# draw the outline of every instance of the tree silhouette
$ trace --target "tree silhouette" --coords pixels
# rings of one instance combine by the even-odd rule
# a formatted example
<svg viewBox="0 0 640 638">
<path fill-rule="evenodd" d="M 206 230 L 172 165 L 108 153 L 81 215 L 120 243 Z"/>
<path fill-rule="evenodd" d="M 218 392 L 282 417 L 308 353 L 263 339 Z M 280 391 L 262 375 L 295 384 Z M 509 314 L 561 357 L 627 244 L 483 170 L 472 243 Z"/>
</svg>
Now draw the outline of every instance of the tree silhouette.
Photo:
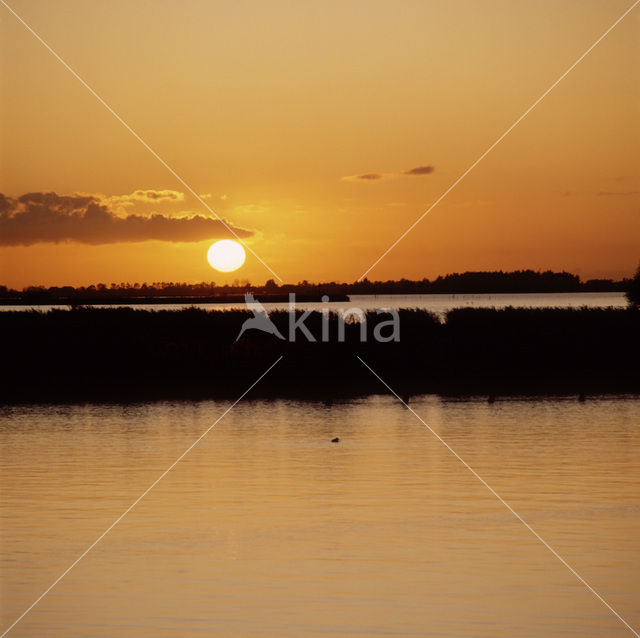
<svg viewBox="0 0 640 638">
<path fill-rule="evenodd" d="M 630 281 L 629 286 L 626 292 L 626 297 L 631 307 L 640 308 L 640 265 L 639 265 L 634 277 Z"/>
</svg>

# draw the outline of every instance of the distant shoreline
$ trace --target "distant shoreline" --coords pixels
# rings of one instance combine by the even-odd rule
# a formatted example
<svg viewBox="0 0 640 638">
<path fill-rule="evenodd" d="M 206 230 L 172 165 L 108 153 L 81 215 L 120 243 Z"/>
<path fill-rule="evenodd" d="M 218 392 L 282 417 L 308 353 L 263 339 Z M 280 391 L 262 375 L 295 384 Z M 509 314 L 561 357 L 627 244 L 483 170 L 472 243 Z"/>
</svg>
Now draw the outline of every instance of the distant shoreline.
<svg viewBox="0 0 640 638">
<path fill-rule="evenodd" d="M 168 296 L 140 297 L 117 297 L 104 298 L 78 297 L 61 297 L 50 299 L 27 300 L 23 299 L 0 299 L 0 306 L 84 306 L 107 305 L 120 305 L 125 306 L 151 304 L 155 305 L 164 304 L 170 305 L 205 304 L 244 304 L 245 300 L 244 294 L 233 294 L 231 295 L 209 296 L 180 296 L 172 297 Z M 260 294 L 259 301 L 265 303 L 286 303 L 290 300 L 288 294 L 276 294 L 270 295 Z M 296 295 L 296 302 L 309 303 L 315 302 L 322 303 L 322 295 L 308 294 Z M 329 301 L 349 301 L 349 297 L 345 295 L 332 295 Z"/>
<path fill-rule="evenodd" d="M 105 284 L 101 283 L 89 286 L 29 286 L 20 291 L 0 286 L 0 305 L 76 305 L 193 304 L 235 303 L 242 302 L 244 294 L 250 292 L 262 302 L 287 302 L 289 293 L 294 293 L 299 302 L 320 302 L 325 294 L 335 301 L 348 301 L 349 295 L 470 294 L 529 294 L 591 292 L 627 292 L 632 280 L 591 279 L 583 282 L 578 275 L 565 272 L 520 270 L 511 272 L 497 271 L 481 271 L 448 274 L 435 279 L 371 281 L 366 279 L 349 283 L 304 281 L 293 284 L 277 283 L 271 279 L 263 285 L 253 285 L 247 281 L 218 285 L 213 282 L 187 283 L 170 282 Z"/>
</svg>

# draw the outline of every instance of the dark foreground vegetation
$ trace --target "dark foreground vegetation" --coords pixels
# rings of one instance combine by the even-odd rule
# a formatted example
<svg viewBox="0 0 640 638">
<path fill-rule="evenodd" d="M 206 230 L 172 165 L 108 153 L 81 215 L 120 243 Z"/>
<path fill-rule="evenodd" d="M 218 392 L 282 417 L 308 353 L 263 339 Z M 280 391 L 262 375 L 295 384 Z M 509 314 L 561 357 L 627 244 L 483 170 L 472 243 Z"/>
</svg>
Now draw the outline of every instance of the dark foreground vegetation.
<svg viewBox="0 0 640 638">
<path fill-rule="evenodd" d="M 420 393 L 504 395 L 508 394 L 640 392 L 640 312 L 636 309 L 460 309 L 449 312 L 444 322 L 424 310 L 400 310 L 400 341 L 377 343 L 370 327 L 367 342 L 360 342 L 360 324 L 347 324 L 344 343 L 337 342 L 337 316 L 330 316 L 330 341 L 311 343 L 299 332 L 294 343 L 251 329 L 235 342 L 243 321 L 252 315 L 244 311 L 205 311 L 196 309 L 154 312 L 129 308 L 113 309 L 80 308 L 71 310 L 0 312 L 0 344 L 4 355 L 0 383 L 0 401 L 7 402 L 90 400 L 133 400 L 216 397 L 236 398 L 282 354 L 282 361 L 250 392 L 253 397 L 305 397 L 325 400 L 386 391 L 356 357 L 360 356 L 402 396 Z M 284 335 L 288 334 L 288 313 L 271 313 L 270 317 Z M 321 315 L 317 312 L 305 321 L 312 335 L 321 336 Z M 366 317 L 371 327 L 381 319 L 372 312 Z"/>
<path fill-rule="evenodd" d="M 217 285 L 212 282 L 188 283 L 159 282 L 148 284 L 113 283 L 109 285 L 102 283 L 86 287 L 56 286 L 51 287 L 31 286 L 19 291 L 0 286 L 0 305 L 63 304 L 67 305 L 155 303 L 221 303 L 240 301 L 245 292 L 251 292 L 264 301 L 286 300 L 289 293 L 296 293 L 300 300 L 320 300 L 322 295 L 329 295 L 332 300 L 342 300 L 352 294 L 446 294 L 620 292 L 628 289 L 631 280 L 592 279 L 584 282 L 576 275 L 565 272 L 521 270 L 510 272 L 470 272 L 450 274 L 435 279 L 374 281 L 364 280 L 351 283 L 326 282 L 320 283 L 300 282 L 296 284 L 278 284 L 272 279 L 261 286 L 238 281 L 232 285 Z"/>
</svg>

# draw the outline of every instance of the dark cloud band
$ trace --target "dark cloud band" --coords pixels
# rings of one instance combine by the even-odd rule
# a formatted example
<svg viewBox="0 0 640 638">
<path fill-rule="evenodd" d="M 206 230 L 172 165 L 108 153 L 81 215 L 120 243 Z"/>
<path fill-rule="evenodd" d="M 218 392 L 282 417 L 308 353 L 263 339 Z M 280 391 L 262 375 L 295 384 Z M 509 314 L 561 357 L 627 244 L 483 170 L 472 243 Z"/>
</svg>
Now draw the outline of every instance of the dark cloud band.
<svg viewBox="0 0 640 638">
<path fill-rule="evenodd" d="M 404 175 L 417 176 L 421 176 L 430 174 L 434 172 L 434 166 L 420 166 L 407 170 L 403 172 Z"/>
<path fill-rule="evenodd" d="M 147 216 L 136 215 L 118 216 L 95 195 L 61 195 L 51 192 L 46 193 L 36 192 L 13 198 L 0 194 L 0 246 L 26 246 L 38 243 L 57 243 L 69 241 L 95 245 L 125 242 L 139 242 L 153 240 L 172 242 L 194 242 L 233 236 L 221 221 L 197 215 L 181 217 L 174 217 L 158 214 Z M 248 237 L 252 235 L 252 231 L 227 225 L 231 227 L 238 237 Z"/>
<path fill-rule="evenodd" d="M 359 180 L 378 180 L 382 178 L 382 175 L 377 173 L 366 173 L 360 175 L 354 176 Z"/>
<path fill-rule="evenodd" d="M 395 179 L 404 176 L 423 176 L 432 174 L 436 167 L 429 165 L 423 165 L 399 172 L 391 173 L 381 173 L 373 172 L 355 175 L 347 176 L 340 178 L 344 181 L 353 182 L 361 181 L 368 182 L 382 180 Z"/>
</svg>

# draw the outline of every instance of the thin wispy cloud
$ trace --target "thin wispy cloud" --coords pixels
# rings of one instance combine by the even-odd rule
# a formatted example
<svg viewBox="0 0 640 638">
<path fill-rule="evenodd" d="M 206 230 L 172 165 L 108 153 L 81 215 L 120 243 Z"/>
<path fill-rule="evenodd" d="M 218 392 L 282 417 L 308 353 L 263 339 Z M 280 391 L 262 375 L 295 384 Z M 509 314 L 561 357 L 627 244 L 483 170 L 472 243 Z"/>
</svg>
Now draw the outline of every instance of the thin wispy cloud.
<svg viewBox="0 0 640 638">
<path fill-rule="evenodd" d="M 386 177 L 384 174 L 371 172 L 355 175 L 341 177 L 342 181 L 356 182 L 361 181 L 367 182 L 368 181 L 376 181 L 381 180 Z"/>
<path fill-rule="evenodd" d="M 372 182 L 393 179 L 405 176 L 424 176 L 432 174 L 436 168 L 430 165 L 424 165 L 393 173 L 387 173 L 371 172 L 348 176 L 341 177 L 341 181 L 358 182 Z"/>
<path fill-rule="evenodd" d="M 15 198 L 0 195 L 0 246 L 27 246 L 38 243 L 75 242 L 94 245 L 124 242 L 139 242 L 153 240 L 172 242 L 195 242 L 233 236 L 221 220 L 194 214 L 187 214 L 183 216 L 170 216 L 158 213 L 143 216 L 136 214 L 118 215 L 97 195 L 62 195 L 52 192 L 34 192 Z M 226 222 L 240 238 L 254 235 L 253 231 L 233 226 Z"/>
<path fill-rule="evenodd" d="M 403 171 L 403 175 L 415 176 L 419 176 L 428 175 L 434 172 L 434 167 L 429 165 L 420 166 Z"/>
<path fill-rule="evenodd" d="M 112 196 L 103 198 L 103 201 L 108 205 L 130 206 L 139 203 L 151 203 L 182 202 L 186 199 L 183 192 L 172 190 L 161 190 L 147 189 L 145 190 L 139 189 L 130 194 Z"/>
</svg>

